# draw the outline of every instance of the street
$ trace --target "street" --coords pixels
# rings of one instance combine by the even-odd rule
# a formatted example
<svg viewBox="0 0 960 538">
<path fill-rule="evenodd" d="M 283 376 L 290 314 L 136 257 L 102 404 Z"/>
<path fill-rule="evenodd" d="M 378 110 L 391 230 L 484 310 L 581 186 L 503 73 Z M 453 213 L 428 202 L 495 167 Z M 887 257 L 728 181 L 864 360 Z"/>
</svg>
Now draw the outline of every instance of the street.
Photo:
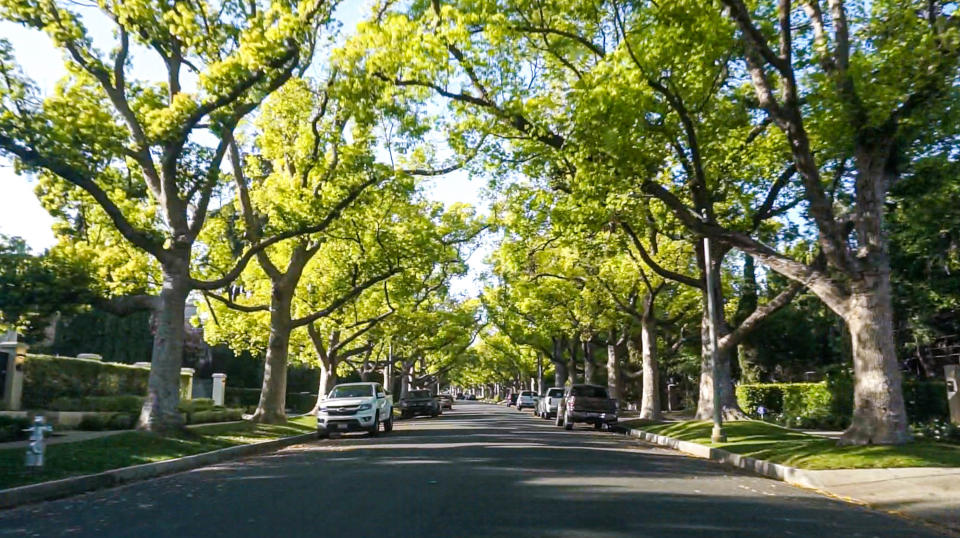
<svg viewBox="0 0 960 538">
<path fill-rule="evenodd" d="M 938 532 L 905 520 L 733 470 L 582 425 L 569 433 L 526 412 L 489 404 L 457 401 L 443 416 L 398 422 L 393 433 L 374 438 L 352 435 L 295 446 L 273 454 L 245 459 L 76 497 L 0 512 L 0 536 L 245 536 L 267 538 L 297 536 L 594 536 L 938 536 Z"/>
</svg>

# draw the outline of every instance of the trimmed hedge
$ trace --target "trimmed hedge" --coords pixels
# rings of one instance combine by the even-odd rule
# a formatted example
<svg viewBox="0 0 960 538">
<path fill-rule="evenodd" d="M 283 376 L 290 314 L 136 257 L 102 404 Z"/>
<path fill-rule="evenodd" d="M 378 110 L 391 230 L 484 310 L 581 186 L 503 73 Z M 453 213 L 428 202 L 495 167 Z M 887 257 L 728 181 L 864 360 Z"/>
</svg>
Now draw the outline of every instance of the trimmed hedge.
<svg viewBox="0 0 960 538">
<path fill-rule="evenodd" d="M 58 411 L 83 411 L 122 412 L 137 415 L 141 409 L 145 398 L 141 396 L 129 395 L 121 395 L 117 396 L 98 396 L 78 398 L 57 398 L 51 401 L 47 409 Z"/>
<path fill-rule="evenodd" d="M 0 442 L 5 442 L 22 440 L 28 438 L 28 433 L 22 430 L 31 427 L 31 422 L 28 418 L 0 416 Z"/>
<path fill-rule="evenodd" d="M 787 426 L 807 428 L 822 427 L 836 428 L 843 427 L 844 417 L 832 414 L 833 396 L 824 382 L 818 383 L 779 383 L 738 385 L 736 392 L 739 405 L 746 413 L 757 417 L 757 408 L 761 406 L 766 408 L 770 418 Z"/>
<path fill-rule="evenodd" d="M 259 403 L 261 388 L 254 388 L 232 387 L 228 385 L 225 391 L 224 405 L 228 407 L 238 407 L 243 409 L 247 412 L 253 412 Z M 317 398 L 317 394 L 311 393 L 287 393 L 286 398 L 286 407 L 297 413 L 304 413 L 312 409 L 316 403 Z"/>
<path fill-rule="evenodd" d="M 137 414 L 121 413 L 116 413 L 107 415 L 90 415 L 84 416 L 78 426 L 79 430 L 93 431 L 112 430 L 125 430 L 133 428 L 136 420 Z"/>
<path fill-rule="evenodd" d="M 849 425 L 853 406 L 853 381 L 846 372 L 834 372 L 822 383 L 775 383 L 739 385 L 736 390 L 739 405 L 749 415 L 758 416 L 756 409 L 762 405 L 767 409 L 771 420 L 789 427 L 806 428 L 844 428 Z M 905 380 L 903 384 L 905 402 L 909 419 L 913 423 L 922 423 L 936 420 L 949 419 L 945 385 L 942 381 Z"/>
<path fill-rule="evenodd" d="M 317 394 L 305 392 L 299 393 L 287 393 L 286 398 L 286 407 L 297 413 L 305 413 L 311 410 L 317 402 Z"/>
<path fill-rule="evenodd" d="M 24 380 L 23 393 L 23 406 L 28 409 L 72 410 L 127 411 L 127 408 L 120 409 L 108 408 L 88 408 L 66 409 L 52 406 L 57 405 L 82 405 L 65 401 L 77 399 L 91 401 L 103 397 L 134 396 L 142 398 L 147 392 L 149 369 L 122 364 L 105 362 L 94 360 L 44 355 L 28 354 L 23 365 Z M 185 392 L 189 375 L 181 373 L 180 389 L 182 398 L 186 397 Z"/>
<path fill-rule="evenodd" d="M 241 408 L 251 413 L 258 405 L 260 396 L 260 388 L 252 388 L 232 387 L 228 385 L 225 389 L 224 402 L 226 407 Z"/>
<path fill-rule="evenodd" d="M 38 355 L 27 355 L 23 368 L 24 377 L 23 404 L 26 409 L 48 409 L 53 400 L 60 398 L 85 398 L 93 396 L 135 395 L 144 396 L 147 391 L 148 369 L 113 363 L 106 363 L 94 360 Z"/>
<path fill-rule="evenodd" d="M 186 424 L 193 424 L 236 421 L 242 420 L 243 409 L 232 409 L 217 407 L 209 410 L 198 411 L 187 414 L 186 419 Z"/>
</svg>

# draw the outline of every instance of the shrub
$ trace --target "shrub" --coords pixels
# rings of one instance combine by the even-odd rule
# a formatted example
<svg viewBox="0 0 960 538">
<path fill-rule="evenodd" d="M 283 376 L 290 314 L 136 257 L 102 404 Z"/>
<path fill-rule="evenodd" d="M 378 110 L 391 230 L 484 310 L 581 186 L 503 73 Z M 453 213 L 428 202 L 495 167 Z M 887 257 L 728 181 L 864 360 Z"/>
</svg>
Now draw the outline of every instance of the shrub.
<svg viewBox="0 0 960 538">
<path fill-rule="evenodd" d="M 826 381 L 817 383 L 776 383 L 739 385 L 736 390 L 738 402 L 743 410 L 751 416 L 757 416 L 756 409 L 761 405 L 767 408 L 773 420 L 785 426 L 799 428 L 821 428 L 842 429 L 849 425 L 853 408 L 853 379 L 849 368 L 837 368 L 828 372 Z M 904 396 L 908 417 L 912 423 L 927 423 L 934 420 L 945 420 L 949 418 L 945 385 L 940 381 L 918 380 L 910 379 L 903 382 Z"/>
<path fill-rule="evenodd" d="M 115 413 L 111 414 L 92 414 L 84 416 L 78 426 L 78 430 L 94 431 L 131 429 L 135 421 L 135 415 L 124 413 Z"/>
<path fill-rule="evenodd" d="M 937 420 L 949 422 L 949 408 L 946 396 L 946 387 L 944 382 L 939 380 L 923 380 L 907 379 L 903 385 L 905 402 L 909 419 L 913 423 L 925 423 Z"/>
<path fill-rule="evenodd" d="M 317 401 L 317 394 L 305 392 L 301 393 L 288 393 L 286 396 L 286 407 L 293 410 L 296 413 L 305 413 L 313 409 Z"/>
<path fill-rule="evenodd" d="M 258 406 L 260 395 L 260 388 L 251 388 L 231 387 L 228 385 L 225 389 L 225 395 L 224 402 L 227 407 L 241 408 L 249 412 L 253 411 Z"/>
<path fill-rule="evenodd" d="M 243 410 L 238 408 L 233 409 L 217 407 L 209 410 L 199 411 L 188 415 L 187 424 L 195 424 L 219 422 L 225 422 L 242 420 Z"/>
<path fill-rule="evenodd" d="M 243 388 L 226 386 L 225 398 L 224 402 L 227 407 L 235 407 L 244 409 L 247 412 L 253 412 L 259 403 L 261 388 Z M 312 393 L 287 393 L 286 398 L 286 407 L 298 413 L 304 413 L 312 409 L 316 403 L 317 395 Z"/>
<path fill-rule="evenodd" d="M 51 401 L 47 408 L 51 410 L 62 411 L 98 411 L 105 412 L 109 411 L 133 414 L 138 414 L 142 408 L 144 397 L 132 395 L 119 395 L 115 396 L 96 396 L 76 398 L 59 397 Z"/>
<path fill-rule="evenodd" d="M 180 412 L 191 413 L 203 411 L 208 411 L 214 408 L 214 400 L 207 398 L 199 398 L 197 399 L 180 401 L 177 407 Z"/>
<path fill-rule="evenodd" d="M 23 406 L 29 409 L 48 409 L 51 402 L 59 398 L 84 398 L 93 396 L 146 395 L 149 369 L 114 363 L 106 363 L 94 360 L 28 354 L 23 365 L 24 382 L 23 395 Z"/>
<path fill-rule="evenodd" d="M 960 426 L 953 424 L 947 419 L 938 418 L 927 421 L 914 424 L 913 427 L 914 434 L 926 440 L 955 443 L 960 443 Z"/>
<path fill-rule="evenodd" d="M 22 431 L 31 426 L 31 422 L 28 418 L 0 416 L 0 442 L 4 442 L 21 440 L 29 438 L 29 433 Z"/>
</svg>

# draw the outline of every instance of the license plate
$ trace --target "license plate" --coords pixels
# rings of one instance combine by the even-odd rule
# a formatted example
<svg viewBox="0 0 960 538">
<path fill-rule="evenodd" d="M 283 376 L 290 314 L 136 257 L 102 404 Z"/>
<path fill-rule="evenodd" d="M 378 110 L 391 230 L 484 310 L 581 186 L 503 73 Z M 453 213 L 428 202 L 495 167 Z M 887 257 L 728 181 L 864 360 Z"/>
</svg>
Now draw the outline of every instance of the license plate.
<svg viewBox="0 0 960 538">
<path fill-rule="evenodd" d="M 348 425 L 346 424 L 337 424 L 336 427 L 338 429 L 344 430 L 348 429 Z"/>
</svg>

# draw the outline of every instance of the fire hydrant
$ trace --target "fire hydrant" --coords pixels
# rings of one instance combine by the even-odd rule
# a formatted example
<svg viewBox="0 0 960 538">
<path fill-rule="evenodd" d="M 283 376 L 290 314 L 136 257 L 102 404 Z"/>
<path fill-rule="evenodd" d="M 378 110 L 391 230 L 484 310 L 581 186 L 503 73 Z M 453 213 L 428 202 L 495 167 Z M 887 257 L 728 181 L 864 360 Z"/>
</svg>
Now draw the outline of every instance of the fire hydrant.
<svg viewBox="0 0 960 538">
<path fill-rule="evenodd" d="M 33 427 L 23 430 L 30 433 L 30 443 L 27 450 L 25 463 L 26 467 L 38 468 L 43 467 L 44 462 L 45 440 L 45 433 L 52 431 L 53 428 L 45 423 L 45 418 L 41 415 L 37 415 L 34 420 Z"/>
</svg>

